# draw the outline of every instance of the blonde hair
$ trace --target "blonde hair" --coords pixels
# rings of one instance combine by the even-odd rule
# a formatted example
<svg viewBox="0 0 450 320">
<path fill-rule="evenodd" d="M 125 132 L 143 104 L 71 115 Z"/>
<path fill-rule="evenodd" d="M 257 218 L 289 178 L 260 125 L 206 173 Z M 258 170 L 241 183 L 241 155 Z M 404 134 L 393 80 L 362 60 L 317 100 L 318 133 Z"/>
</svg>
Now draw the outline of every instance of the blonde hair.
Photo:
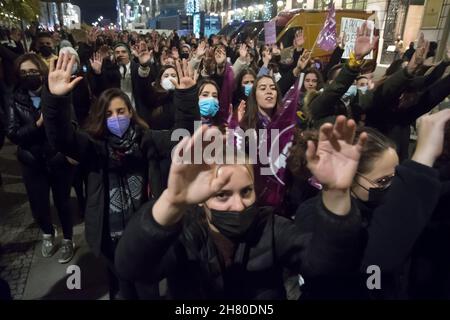
<svg viewBox="0 0 450 320">
<path fill-rule="evenodd" d="M 253 165 L 248 155 L 241 151 L 236 149 L 236 147 L 227 145 L 223 150 L 224 160 L 223 164 L 217 164 L 215 171 L 215 175 L 217 176 L 220 169 L 225 166 L 236 165 L 240 165 L 245 167 L 253 183 L 255 182 L 254 169 Z"/>
</svg>

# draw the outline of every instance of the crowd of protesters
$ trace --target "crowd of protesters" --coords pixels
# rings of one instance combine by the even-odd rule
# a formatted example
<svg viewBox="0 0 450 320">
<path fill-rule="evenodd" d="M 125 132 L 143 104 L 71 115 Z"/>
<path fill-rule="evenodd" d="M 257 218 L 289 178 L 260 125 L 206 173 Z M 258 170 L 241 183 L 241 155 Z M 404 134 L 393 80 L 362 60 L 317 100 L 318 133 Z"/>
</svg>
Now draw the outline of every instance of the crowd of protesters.
<svg viewBox="0 0 450 320">
<path fill-rule="evenodd" d="M 450 109 L 438 107 L 450 93 L 450 49 L 441 61 L 435 60 L 435 48 L 422 35 L 394 60 L 382 77 L 374 77 L 376 62 L 364 59 L 378 44 L 376 37 L 371 38 L 369 29 L 365 23 L 359 28 L 351 58 L 342 60 L 344 41 L 340 38 L 329 59 L 318 59 L 306 44 L 302 29 L 297 30 L 291 47 L 281 49 L 276 45 L 265 45 L 249 37 L 240 42 L 223 36 L 198 37 L 154 32 L 145 33 L 111 30 L 41 30 L 35 25 L 25 32 L 15 28 L 1 30 L 0 62 L 0 148 L 6 138 L 17 147 L 17 159 L 20 164 L 32 215 L 42 231 L 42 257 L 50 257 L 58 252 L 58 262 L 67 264 L 74 257 L 73 224 L 69 202 L 72 186 L 76 192 L 79 210 L 84 218 L 85 237 L 93 253 L 105 259 L 111 299 L 381 299 L 450 298 L 450 257 L 445 254 L 450 245 Z M 270 152 L 261 147 L 266 131 L 289 129 L 287 138 L 279 138 L 284 157 L 274 175 L 262 175 L 262 163 L 251 161 L 249 140 L 235 133 L 240 130 L 254 133 L 259 151 L 270 157 Z M 195 145 L 212 146 L 211 136 L 223 136 L 222 162 L 213 157 L 192 165 L 185 158 L 195 152 Z M 379 267 L 381 285 L 372 291 L 368 286 L 368 267 Z M 63 234 L 61 243 L 50 214 L 50 190 Z M 178 129 L 191 134 L 181 139 L 172 139 Z M 165 292 L 159 291 L 162 280 L 168 285 Z M 411 140 L 411 127 L 417 134 L 417 141 Z"/>
</svg>

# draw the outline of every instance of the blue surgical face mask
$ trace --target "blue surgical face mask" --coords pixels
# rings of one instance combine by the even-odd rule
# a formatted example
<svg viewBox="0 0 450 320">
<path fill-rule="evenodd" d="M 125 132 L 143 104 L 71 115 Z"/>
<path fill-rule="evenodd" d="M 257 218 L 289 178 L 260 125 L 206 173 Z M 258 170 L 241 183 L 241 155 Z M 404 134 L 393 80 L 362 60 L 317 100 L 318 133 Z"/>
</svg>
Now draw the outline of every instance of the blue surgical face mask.
<svg viewBox="0 0 450 320">
<path fill-rule="evenodd" d="M 244 85 L 244 91 L 246 97 L 247 95 L 247 98 L 250 94 L 253 86 L 253 84 L 249 83 Z"/>
<path fill-rule="evenodd" d="M 107 126 L 110 132 L 115 135 L 121 138 L 128 129 L 130 124 L 130 116 L 120 115 L 116 117 L 115 116 L 109 117 L 107 120 Z"/>
<path fill-rule="evenodd" d="M 351 85 L 347 91 L 343 96 L 345 98 L 347 98 L 352 97 L 357 95 L 357 86 L 355 85 Z"/>
<path fill-rule="evenodd" d="M 214 117 L 219 109 L 219 103 L 217 98 L 211 97 L 207 97 L 209 98 L 204 98 L 199 100 L 199 104 L 200 112 L 201 116 L 206 117 Z"/>
</svg>

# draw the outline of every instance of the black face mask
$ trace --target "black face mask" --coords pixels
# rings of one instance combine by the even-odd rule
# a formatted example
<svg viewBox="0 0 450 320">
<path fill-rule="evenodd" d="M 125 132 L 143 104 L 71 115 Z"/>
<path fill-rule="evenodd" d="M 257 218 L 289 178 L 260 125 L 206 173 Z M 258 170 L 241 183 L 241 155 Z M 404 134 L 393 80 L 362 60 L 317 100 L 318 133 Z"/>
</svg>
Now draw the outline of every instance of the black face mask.
<svg viewBox="0 0 450 320">
<path fill-rule="evenodd" d="M 52 55 L 53 53 L 53 48 L 52 48 L 48 46 L 43 46 L 41 47 L 40 47 L 39 51 L 43 57 L 47 57 L 46 58 Z"/>
<path fill-rule="evenodd" d="M 180 56 L 181 59 L 186 59 L 186 61 L 189 57 L 189 53 L 181 53 Z"/>
<path fill-rule="evenodd" d="M 368 202 L 367 200 L 365 203 L 368 207 L 373 209 L 377 207 L 383 203 L 386 195 L 388 192 L 390 188 L 388 187 L 386 188 L 369 188 L 368 192 L 369 192 Z"/>
<path fill-rule="evenodd" d="M 20 79 L 20 83 L 21 87 L 27 90 L 31 91 L 35 91 L 39 89 L 42 85 L 42 79 L 41 75 L 29 75 L 25 76 L 22 76 Z"/>
<path fill-rule="evenodd" d="M 211 215 L 211 222 L 219 231 L 223 235 L 232 240 L 240 240 L 246 233 L 250 227 L 253 223 L 257 215 L 258 211 L 258 207 L 254 204 L 240 212 L 230 211 L 222 211 L 210 209 Z"/>
</svg>

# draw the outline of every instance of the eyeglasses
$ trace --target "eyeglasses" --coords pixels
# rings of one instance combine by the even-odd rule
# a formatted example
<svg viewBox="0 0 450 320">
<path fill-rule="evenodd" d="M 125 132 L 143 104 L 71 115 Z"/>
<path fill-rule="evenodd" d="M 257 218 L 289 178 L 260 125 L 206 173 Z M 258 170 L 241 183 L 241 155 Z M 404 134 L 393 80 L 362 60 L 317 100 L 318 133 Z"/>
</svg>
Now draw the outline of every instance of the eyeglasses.
<svg viewBox="0 0 450 320">
<path fill-rule="evenodd" d="M 370 183 L 377 186 L 381 189 L 383 190 L 391 186 L 392 180 L 395 176 L 395 173 L 394 173 L 390 175 L 384 176 L 376 180 L 372 180 L 359 173 L 355 173 L 359 176 Z M 367 189 L 360 185 L 362 187 L 367 190 Z"/>
</svg>

